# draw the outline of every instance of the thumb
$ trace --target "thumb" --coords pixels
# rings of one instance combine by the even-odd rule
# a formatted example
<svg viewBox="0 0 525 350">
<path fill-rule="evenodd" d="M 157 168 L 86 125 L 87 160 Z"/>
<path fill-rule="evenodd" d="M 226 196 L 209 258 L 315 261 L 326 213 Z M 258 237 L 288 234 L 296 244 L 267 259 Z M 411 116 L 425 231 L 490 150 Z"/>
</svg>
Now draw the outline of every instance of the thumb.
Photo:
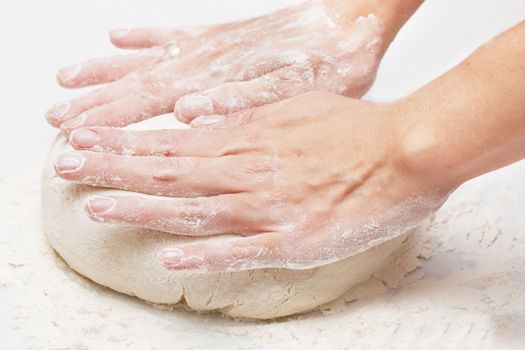
<svg viewBox="0 0 525 350">
<path fill-rule="evenodd" d="M 222 115 L 213 115 L 201 116 L 194 119 L 190 124 L 191 128 L 208 129 L 221 129 L 238 126 L 244 125 L 255 121 L 262 118 L 265 114 L 263 110 L 265 106 L 261 106 L 245 110 L 231 114 L 226 116 Z"/>
</svg>

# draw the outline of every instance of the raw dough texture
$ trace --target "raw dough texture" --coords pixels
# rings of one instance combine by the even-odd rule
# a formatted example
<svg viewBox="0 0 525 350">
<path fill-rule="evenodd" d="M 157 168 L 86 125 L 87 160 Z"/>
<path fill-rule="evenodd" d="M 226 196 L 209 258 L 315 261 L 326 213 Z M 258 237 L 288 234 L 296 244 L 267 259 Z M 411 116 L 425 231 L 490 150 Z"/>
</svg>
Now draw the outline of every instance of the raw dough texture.
<svg viewBox="0 0 525 350">
<path fill-rule="evenodd" d="M 160 250 L 177 244 L 205 240 L 220 240 L 224 237 L 193 238 L 112 224 L 102 224 L 91 221 L 84 211 L 84 201 L 88 195 L 110 193 L 115 194 L 120 191 L 100 189 L 69 183 L 56 176 L 53 163 L 57 155 L 70 149 L 65 139 L 59 135 L 54 143 L 44 170 L 42 186 L 43 221 L 45 232 L 52 246 L 73 269 L 92 280 L 119 292 L 134 296 L 155 304 L 172 305 L 185 303 L 189 308 L 199 311 L 217 311 L 235 317 L 258 319 L 268 319 L 308 311 L 335 300 L 355 286 L 364 282 L 391 262 L 396 252 L 400 251 L 407 239 L 408 233 L 374 247 L 369 250 L 339 262 L 307 270 L 263 269 L 240 272 L 216 273 L 194 273 L 170 271 L 164 268 L 157 255 Z"/>
</svg>

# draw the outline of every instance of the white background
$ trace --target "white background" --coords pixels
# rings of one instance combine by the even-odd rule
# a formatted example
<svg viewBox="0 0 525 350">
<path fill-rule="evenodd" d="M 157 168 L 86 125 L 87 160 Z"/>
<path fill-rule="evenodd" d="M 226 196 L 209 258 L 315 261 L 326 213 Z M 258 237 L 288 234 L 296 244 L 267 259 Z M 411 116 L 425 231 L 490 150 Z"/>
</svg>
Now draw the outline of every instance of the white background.
<svg viewBox="0 0 525 350">
<path fill-rule="evenodd" d="M 396 341 L 379 343 L 371 334 L 354 335 L 349 327 L 356 313 L 350 308 L 337 316 L 306 316 L 308 324 L 293 320 L 267 326 L 242 326 L 239 334 L 223 330 L 234 329 L 218 320 L 211 327 L 205 318 L 182 312 L 160 312 L 87 283 L 71 282 L 76 276 L 52 268 L 54 261 L 49 255 L 49 265 L 35 266 L 42 254 L 49 254 L 43 246 L 39 223 L 39 176 L 47 151 L 55 132 L 43 119 L 48 106 L 79 93 L 60 89 L 55 82 L 54 73 L 60 67 L 83 59 L 119 52 L 108 44 L 107 30 L 116 27 L 143 26 L 171 26 L 228 21 L 263 13 L 294 2 L 273 0 L 109 1 L 105 0 L 67 1 L 5 0 L 0 2 L 0 198 L 0 349 L 51 348 L 85 349 L 156 348 L 254 348 L 265 337 L 258 347 L 263 348 L 276 338 L 272 348 L 321 348 L 328 345 L 335 348 L 367 347 L 373 344 L 390 344 L 393 348 Z M 428 0 L 403 29 L 383 60 L 376 83 L 366 98 L 379 101 L 393 100 L 406 95 L 452 67 L 479 45 L 510 26 L 525 18 L 525 0 Z M 498 212 L 499 224 L 504 232 L 519 234 L 515 225 L 525 209 L 524 199 L 517 194 L 525 194 L 522 163 L 470 183 L 454 199 L 468 201 L 474 194 L 484 206 Z M 492 347 L 497 338 L 509 347 L 525 345 L 525 321 L 518 316 L 502 317 L 513 332 L 502 334 L 493 315 L 479 310 L 465 301 L 465 309 L 457 319 L 451 316 L 450 323 L 459 327 L 467 318 L 473 328 L 484 332 L 441 334 L 435 338 L 444 347 L 450 337 L 465 341 L 464 347 Z M 409 306 L 398 304 L 388 310 L 398 313 L 398 327 L 415 330 L 397 334 L 397 338 L 418 340 L 416 329 L 441 320 L 429 305 L 421 302 L 422 317 L 411 317 L 417 312 Z M 383 333 L 367 314 L 374 314 L 369 303 L 360 306 L 360 314 L 366 327 L 377 337 Z M 67 301 L 82 302 L 86 300 L 82 310 L 100 307 L 97 316 L 83 314 Z M 525 251 L 501 252 L 502 259 L 510 254 L 520 261 Z M 127 311 L 128 330 L 115 326 Z M 300 330 L 318 325 L 318 337 Z M 473 213 L 463 226 L 474 228 L 476 217 Z M 519 289 L 512 298 L 523 301 L 523 290 Z M 443 316 L 456 313 L 443 304 Z M 53 289 L 52 281 L 60 281 L 60 290 Z M 89 328 L 92 321 L 100 327 L 95 331 Z M 516 268 L 516 274 L 522 274 L 522 265 Z M 444 290 L 443 297 L 454 293 Z M 341 337 L 341 341 L 327 341 Z"/>
</svg>

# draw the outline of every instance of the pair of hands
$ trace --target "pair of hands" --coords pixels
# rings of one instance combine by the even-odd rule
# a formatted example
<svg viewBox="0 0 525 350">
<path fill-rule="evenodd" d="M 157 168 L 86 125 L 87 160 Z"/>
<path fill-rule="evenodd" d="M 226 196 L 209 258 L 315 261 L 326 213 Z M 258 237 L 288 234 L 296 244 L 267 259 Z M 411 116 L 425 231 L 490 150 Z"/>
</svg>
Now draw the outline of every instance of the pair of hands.
<svg viewBox="0 0 525 350">
<path fill-rule="evenodd" d="M 447 190 L 436 191 L 411 169 L 400 146 L 405 135 L 404 111 L 396 104 L 380 106 L 337 95 L 360 97 L 372 83 L 379 60 L 386 46 L 384 29 L 376 16 L 354 17 L 353 21 L 341 23 L 338 16 L 320 2 L 310 1 L 263 17 L 232 24 L 179 30 L 157 30 L 141 29 L 111 32 L 112 43 L 123 48 L 145 48 L 136 54 L 93 60 L 60 70 L 58 80 L 65 87 L 76 87 L 104 83 L 109 83 L 96 91 L 56 106 L 47 113 L 48 121 L 68 134 L 75 151 L 61 155 L 56 162 L 56 173 L 65 179 L 88 185 L 129 190 L 133 194 L 89 198 L 85 206 L 90 216 L 100 222 L 119 222 L 176 234 L 195 236 L 233 233 L 239 235 L 220 244 L 191 244 L 166 250 L 159 255 L 167 267 L 176 270 L 199 269 L 219 271 L 266 267 L 306 268 L 345 258 L 403 232 L 434 210 Z M 117 128 L 174 110 L 179 120 L 192 124 L 189 130 L 131 131 Z"/>
</svg>

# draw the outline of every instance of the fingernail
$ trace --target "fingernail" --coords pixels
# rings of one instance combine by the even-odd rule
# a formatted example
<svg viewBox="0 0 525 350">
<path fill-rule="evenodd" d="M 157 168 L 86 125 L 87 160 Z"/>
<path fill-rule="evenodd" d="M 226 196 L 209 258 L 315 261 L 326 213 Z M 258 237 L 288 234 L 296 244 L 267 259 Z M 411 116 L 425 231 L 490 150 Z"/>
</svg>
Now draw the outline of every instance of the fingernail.
<svg viewBox="0 0 525 350">
<path fill-rule="evenodd" d="M 77 64 L 69 67 L 63 68 L 59 71 L 58 77 L 61 82 L 68 82 L 73 79 L 77 76 L 81 69 L 81 65 Z"/>
<path fill-rule="evenodd" d="M 130 31 L 131 30 L 125 29 L 115 29 L 117 30 L 112 30 L 110 34 L 112 38 L 119 39 L 124 37 L 128 35 Z"/>
<path fill-rule="evenodd" d="M 60 155 L 55 162 L 55 169 L 58 174 L 65 174 L 75 172 L 79 170 L 83 165 L 85 158 L 81 155 L 77 153 L 70 152 L 65 154 Z"/>
<path fill-rule="evenodd" d="M 67 102 L 65 103 L 58 103 L 52 106 L 53 107 L 46 112 L 46 117 L 48 120 L 53 119 L 57 119 L 63 116 L 67 113 L 71 106 L 71 103 Z"/>
<path fill-rule="evenodd" d="M 176 105 L 176 112 L 179 117 L 186 121 L 193 116 L 200 116 L 214 113 L 214 105 L 212 100 L 206 96 L 199 95 L 195 96 L 190 96 L 184 97 L 179 100 Z"/>
<path fill-rule="evenodd" d="M 164 266 L 171 270 L 189 270 L 205 272 L 207 271 L 207 266 L 203 264 L 203 260 L 197 257 L 184 257 L 184 258 L 168 260 L 164 260 Z"/>
<path fill-rule="evenodd" d="M 211 116 L 202 116 L 195 119 L 191 122 L 191 126 L 194 127 L 205 127 L 218 126 L 224 124 L 225 120 L 225 117 L 221 115 L 215 115 Z"/>
<path fill-rule="evenodd" d="M 173 261 L 174 260 L 178 260 L 186 256 L 186 255 L 183 250 L 176 248 L 170 248 L 172 249 L 167 249 L 162 251 L 159 256 L 160 259 Z"/>
<path fill-rule="evenodd" d="M 67 121 L 63 123 L 60 127 L 63 130 L 74 129 L 79 127 L 83 125 L 85 120 L 86 120 L 87 116 L 86 114 L 82 114 L 78 116 Z"/>
<path fill-rule="evenodd" d="M 202 269 L 204 261 L 201 257 L 193 256 L 187 256 L 185 252 L 178 248 L 171 248 L 163 251 L 159 254 L 159 258 L 164 261 L 164 266 L 169 269 L 176 270 L 189 270 Z"/>
<path fill-rule="evenodd" d="M 111 197 L 99 196 L 92 196 L 87 199 L 86 203 L 86 207 L 89 213 L 96 217 L 99 215 L 104 214 L 110 211 L 116 205 L 116 201 Z"/>
<path fill-rule="evenodd" d="M 96 145 L 100 138 L 96 132 L 92 130 L 88 129 L 76 129 L 71 133 L 70 138 L 70 143 L 78 147 L 83 148 L 90 148 Z"/>
</svg>

